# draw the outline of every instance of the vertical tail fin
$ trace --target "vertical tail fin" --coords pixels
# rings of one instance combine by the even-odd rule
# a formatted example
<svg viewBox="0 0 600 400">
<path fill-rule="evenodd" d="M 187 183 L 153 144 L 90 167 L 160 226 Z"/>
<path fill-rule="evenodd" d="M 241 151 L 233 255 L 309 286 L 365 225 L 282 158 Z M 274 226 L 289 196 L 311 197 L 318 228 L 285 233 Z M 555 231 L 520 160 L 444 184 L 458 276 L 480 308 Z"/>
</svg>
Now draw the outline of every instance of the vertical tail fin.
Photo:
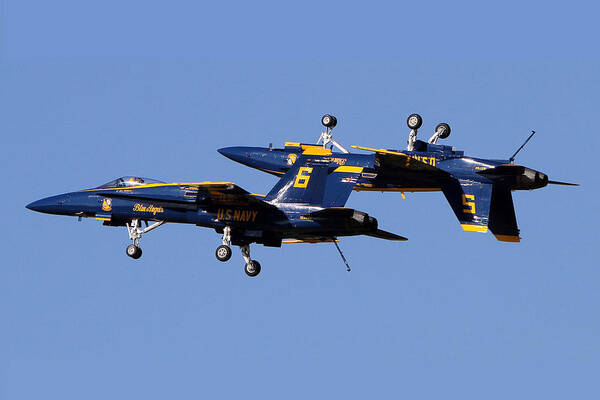
<svg viewBox="0 0 600 400">
<path fill-rule="evenodd" d="M 329 157 L 309 155 L 301 155 L 294 164 L 265 197 L 266 201 L 278 203 L 297 203 L 307 205 L 323 207 L 342 207 L 346 202 L 363 168 L 351 166 L 340 166 L 331 163 Z"/>
<path fill-rule="evenodd" d="M 499 184 L 482 183 L 465 180 L 457 180 L 446 184 L 441 188 L 465 231 L 487 232 L 488 228 L 499 241 L 519 242 L 520 240 L 510 188 Z"/>
<path fill-rule="evenodd" d="M 490 208 L 490 204 L 492 191 L 492 184 L 483 183 L 467 180 L 454 180 L 448 182 L 442 186 L 442 190 L 445 196 L 452 208 L 462 227 L 466 231 L 483 232 L 487 232 Z"/>
</svg>

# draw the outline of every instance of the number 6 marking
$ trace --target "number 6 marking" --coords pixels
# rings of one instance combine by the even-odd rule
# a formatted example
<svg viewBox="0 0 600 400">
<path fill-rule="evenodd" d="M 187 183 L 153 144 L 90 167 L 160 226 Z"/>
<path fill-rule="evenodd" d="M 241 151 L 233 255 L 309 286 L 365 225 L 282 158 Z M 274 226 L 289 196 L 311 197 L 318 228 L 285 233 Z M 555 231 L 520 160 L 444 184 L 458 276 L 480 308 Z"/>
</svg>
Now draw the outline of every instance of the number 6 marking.
<svg viewBox="0 0 600 400">
<path fill-rule="evenodd" d="M 312 167 L 301 167 L 297 175 L 293 186 L 299 188 L 306 188 L 310 179 L 310 174 L 312 173 L 313 169 Z"/>
</svg>

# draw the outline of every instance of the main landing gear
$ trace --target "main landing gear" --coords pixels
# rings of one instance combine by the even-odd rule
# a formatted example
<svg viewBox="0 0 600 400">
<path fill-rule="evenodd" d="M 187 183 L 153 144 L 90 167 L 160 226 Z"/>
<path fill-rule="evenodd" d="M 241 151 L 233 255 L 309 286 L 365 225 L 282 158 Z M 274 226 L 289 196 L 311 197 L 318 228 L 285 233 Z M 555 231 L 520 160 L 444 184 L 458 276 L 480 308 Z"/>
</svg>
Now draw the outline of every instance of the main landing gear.
<svg viewBox="0 0 600 400">
<path fill-rule="evenodd" d="M 215 253 L 217 260 L 224 262 L 228 261 L 232 257 L 231 242 L 231 227 L 228 226 L 223 229 L 222 245 L 218 246 Z M 261 270 L 261 266 L 259 262 L 250 258 L 250 248 L 249 244 L 240 246 L 242 256 L 245 261 L 244 271 L 249 276 L 253 277 L 258 275 Z"/>
<path fill-rule="evenodd" d="M 132 240 L 133 243 L 126 248 L 126 255 L 134 259 L 139 259 L 142 255 L 142 250 L 139 243 L 143 234 L 147 233 L 156 228 L 164 224 L 166 221 L 159 221 L 152 224 L 148 226 L 146 222 L 146 228 L 142 229 L 140 226 L 140 219 L 133 219 L 130 223 L 126 223 L 130 240 Z"/>
</svg>

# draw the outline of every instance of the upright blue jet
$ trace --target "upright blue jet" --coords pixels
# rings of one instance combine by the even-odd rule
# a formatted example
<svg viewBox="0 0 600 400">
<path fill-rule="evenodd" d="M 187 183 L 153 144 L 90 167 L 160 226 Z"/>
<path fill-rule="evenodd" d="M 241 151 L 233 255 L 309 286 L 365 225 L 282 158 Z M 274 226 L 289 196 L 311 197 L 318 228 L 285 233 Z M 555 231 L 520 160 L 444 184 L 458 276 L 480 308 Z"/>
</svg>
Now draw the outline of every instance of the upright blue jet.
<svg viewBox="0 0 600 400">
<path fill-rule="evenodd" d="M 343 207 L 364 168 L 355 166 L 340 166 L 324 155 L 323 149 L 319 146 L 307 146 L 294 163 L 266 196 L 250 193 L 230 182 L 169 183 L 138 177 L 123 177 L 98 187 L 45 198 L 26 205 L 29 209 L 45 213 L 81 217 L 93 217 L 109 226 L 126 226 L 132 243 L 126 249 L 126 254 L 136 260 L 143 254 L 139 243 L 142 235 L 166 223 L 185 223 L 212 228 L 222 235 L 222 243 L 216 250 L 217 260 L 225 262 L 232 256 L 231 245 L 239 246 L 245 262 L 244 270 L 248 276 L 257 276 L 261 269 L 260 262 L 250 259 L 250 243 L 258 243 L 267 246 L 280 247 L 282 243 L 307 242 L 312 243 L 333 242 L 338 250 L 337 238 L 343 236 L 366 235 L 389 240 L 406 240 L 406 238 L 378 229 L 377 220 L 366 213 Z M 348 264 L 340 251 L 343 261 Z M 147 227 L 142 228 L 142 220 Z"/>
</svg>

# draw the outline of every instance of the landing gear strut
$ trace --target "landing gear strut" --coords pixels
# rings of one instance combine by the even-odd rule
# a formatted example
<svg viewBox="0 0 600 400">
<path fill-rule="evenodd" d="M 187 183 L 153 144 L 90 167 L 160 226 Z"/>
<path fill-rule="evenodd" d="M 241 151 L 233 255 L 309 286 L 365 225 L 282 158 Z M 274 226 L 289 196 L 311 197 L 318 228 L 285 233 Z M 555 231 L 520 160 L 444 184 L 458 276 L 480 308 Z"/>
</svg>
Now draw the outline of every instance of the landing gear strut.
<svg viewBox="0 0 600 400">
<path fill-rule="evenodd" d="M 215 254 L 217 259 L 222 262 L 226 262 L 231 258 L 232 252 L 230 245 L 231 243 L 231 229 L 228 225 L 224 230 L 222 241 L 222 245 L 218 246 Z"/>
<path fill-rule="evenodd" d="M 156 228 L 164 224 L 166 221 L 159 221 L 152 224 L 148 226 L 146 222 L 147 227 L 143 229 L 140 226 L 140 219 L 133 219 L 131 223 L 126 223 L 130 240 L 132 240 L 133 243 L 126 248 L 126 254 L 130 257 L 134 259 L 139 259 L 142 255 L 142 250 L 139 243 L 143 234 L 147 233 Z"/>
</svg>

